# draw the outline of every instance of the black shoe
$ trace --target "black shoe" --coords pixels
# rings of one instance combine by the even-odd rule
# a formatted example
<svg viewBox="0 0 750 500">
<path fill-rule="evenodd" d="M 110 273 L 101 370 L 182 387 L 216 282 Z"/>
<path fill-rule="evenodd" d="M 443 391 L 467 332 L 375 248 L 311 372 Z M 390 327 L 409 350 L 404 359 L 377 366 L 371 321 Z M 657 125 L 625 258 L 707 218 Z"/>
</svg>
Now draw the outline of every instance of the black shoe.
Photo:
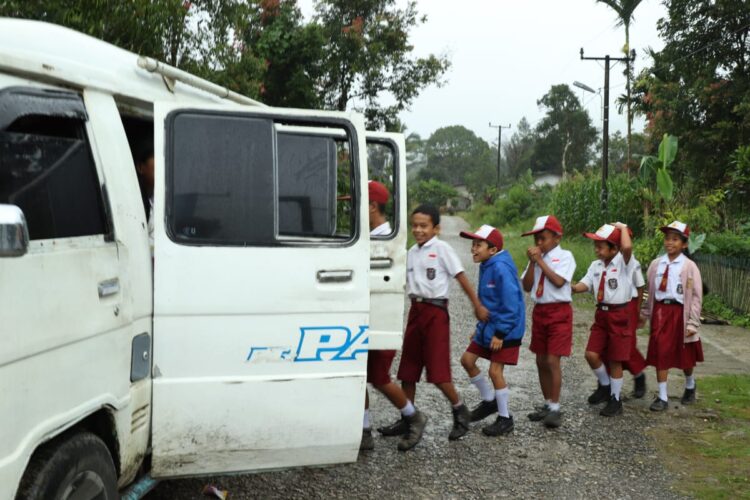
<svg viewBox="0 0 750 500">
<path fill-rule="evenodd" d="M 362 451 L 368 451 L 374 449 L 374 440 L 372 434 L 372 430 L 369 428 L 363 428 L 362 437 L 359 449 Z"/>
<path fill-rule="evenodd" d="M 408 424 L 403 417 L 390 425 L 378 428 L 377 431 L 384 436 L 397 436 L 406 434 L 408 431 Z"/>
<path fill-rule="evenodd" d="M 471 414 L 465 404 L 462 404 L 459 408 L 452 409 L 454 422 L 453 427 L 449 435 L 449 440 L 456 440 L 462 437 L 468 432 L 471 419 Z"/>
<path fill-rule="evenodd" d="M 644 397 L 646 393 L 646 378 L 644 373 L 639 374 L 641 375 L 634 377 L 634 389 L 632 397 L 636 399 L 640 399 Z"/>
<path fill-rule="evenodd" d="M 593 405 L 608 401 L 610 397 L 610 385 L 604 385 L 598 384 L 597 388 L 588 398 L 588 403 Z"/>
<path fill-rule="evenodd" d="M 663 400 L 658 397 L 651 403 L 650 407 L 649 407 L 651 411 L 658 412 L 664 411 L 668 409 L 668 402 Z"/>
<path fill-rule="evenodd" d="M 495 400 L 489 401 L 483 401 L 471 410 L 470 417 L 470 422 L 476 422 L 484 419 L 489 416 L 498 411 L 497 404 Z"/>
<path fill-rule="evenodd" d="M 541 421 L 551 412 L 549 406 L 545 405 L 539 407 L 535 409 L 535 411 L 527 415 L 528 419 L 535 422 L 537 421 Z"/>
<path fill-rule="evenodd" d="M 681 398 L 681 403 L 684 405 L 695 403 L 696 399 L 696 388 L 690 389 L 686 388 Z"/>
<path fill-rule="evenodd" d="M 623 414 L 622 401 L 615 398 L 614 395 L 611 395 L 609 401 L 605 407 L 599 412 L 601 416 L 611 417 Z"/>
<path fill-rule="evenodd" d="M 498 416 L 494 423 L 484 427 L 482 430 L 483 434 L 490 436 L 498 436 L 510 433 L 514 428 L 514 423 L 512 415 L 507 417 Z"/>
<path fill-rule="evenodd" d="M 550 410 L 543 420 L 544 425 L 548 428 L 556 428 L 560 427 L 561 423 L 561 412 L 558 410 Z"/>
<path fill-rule="evenodd" d="M 414 414 L 408 417 L 404 417 L 409 427 L 408 432 L 402 437 L 397 446 L 399 451 L 405 451 L 409 450 L 418 444 L 422 437 L 427 421 L 427 416 L 418 410 L 416 410 Z"/>
</svg>

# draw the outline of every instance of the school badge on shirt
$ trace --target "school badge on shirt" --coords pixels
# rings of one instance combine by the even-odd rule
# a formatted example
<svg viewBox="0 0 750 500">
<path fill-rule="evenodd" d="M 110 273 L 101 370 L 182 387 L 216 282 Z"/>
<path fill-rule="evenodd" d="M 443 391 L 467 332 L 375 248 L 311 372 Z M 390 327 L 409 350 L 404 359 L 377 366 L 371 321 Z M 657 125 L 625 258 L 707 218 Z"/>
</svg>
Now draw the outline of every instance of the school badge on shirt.
<svg viewBox="0 0 750 500">
<path fill-rule="evenodd" d="M 618 280 L 615 278 L 612 278 L 608 279 L 608 285 L 610 289 L 614 290 L 618 288 Z"/>
<path fill-rule="evenodd" d="M 427 268 L 426 271 L 426 275 L 429 280 L 434 280 L 436 276 L 436 269 L 434 268 Z"/>
<path fill-rule="evenodd" d="M 682 295 L 683 293 L 683 287 L 681 283 L 679 284 L 678 284 L 676 289 L 676 293 Z"/>
</svg>

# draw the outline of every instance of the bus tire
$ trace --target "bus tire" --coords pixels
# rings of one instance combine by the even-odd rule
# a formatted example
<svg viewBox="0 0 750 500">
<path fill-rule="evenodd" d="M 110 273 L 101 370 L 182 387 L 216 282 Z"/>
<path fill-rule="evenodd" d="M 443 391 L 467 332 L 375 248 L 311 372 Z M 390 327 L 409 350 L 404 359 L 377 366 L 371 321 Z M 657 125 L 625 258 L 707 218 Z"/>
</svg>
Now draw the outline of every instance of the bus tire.
<svg viewBox="0 0 750 500">
<path fill-rule="evenodd" d="M 25 499 L 36 500 L 69 500 L 73 498 L 90 498 L 98 500 L 119 500 L 117 489 L 117 477 L 113 461 L 107 446 L 99 437 L 89 432 L 80 432 L 59 441 L 48 444 L 34 454 L 24 474 L 17 496 L 17 500 Z"/>
</svg>

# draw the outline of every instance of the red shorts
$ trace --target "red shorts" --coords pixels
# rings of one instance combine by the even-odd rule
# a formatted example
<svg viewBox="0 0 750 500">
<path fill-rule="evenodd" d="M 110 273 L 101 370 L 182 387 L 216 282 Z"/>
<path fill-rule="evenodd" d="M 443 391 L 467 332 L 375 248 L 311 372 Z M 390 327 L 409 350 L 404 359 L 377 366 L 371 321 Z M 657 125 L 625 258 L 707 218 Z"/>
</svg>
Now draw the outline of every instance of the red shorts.
<svg viewBox="0 0 750 500">
<path fill-rule="evenodd" d="M 632 333 L 630 329 L 630 307 L 626 306 L 607 310 L 597 309 L 586 349 L 586 351 L 595 352 L 609 361 L 623 362 L 629 360 L 632 344 Z"/>
<path fill-rule="evenodd" d="M 443 383 L 452 381 L 450 361 L 450 324 L 448 310 L 428 303 L 413 303 L 410 309 L 404 337 L 400 364 L 397 376 L 401 381 L 410 382 L 418 382 L 424 367 L 427 371 L 427 381 L 431 383 Z"/>
<path fill-rule="evenodd" d="M 638 320 L 640 315 L 640 311 L 638 307 L 638 300 L 633 298 L 627 307 L 630 312 L 630 322 L 629 327 L 632 334 L 632 338 L 630 356 L 627 362 L 623 362 L 623 369 L 628 371 L 633 375 L 637 375 L 643 372 L 646 367 L 646 360 L 637 348 L 637 337 L 636 333 Z M 606 366 L 608 363 L 606 356 L 601 356 L 602 361 Z"/>
<path fill-rule="evenodd" d="M 368 352 L 367 371 L 367 382 L 376 385 L 384 385 L 391 382 L 390 371 L 391 365 L 396 353 L 396 350 L 373 350 Z"/>
<path fill-rule="evenodd" d="M 683 306 L 679 304 L 662 304 L 655 301 L 651 321 L 651 335 L 649 341 L 647 357 L 647 364 L 653 366 L 658 370 L 666 370 L 671 368 L 688 369 L 693 367 L 704 360 L 700 340 L 693 342 L 685 342 L 684 329 Z"/>
<path fill-rule="evenodd" d="M 551 303 L 547 304 L 536 304 L 533 309 L 532 316 L 532 335 L 529 349 L 536 354 L 550 354 L 560 356 L 570 356 L 572 349 L 572 321 L 573 311 L 570 303 Z"/>
<path fill-rule="evenodd" d="M 498 363 L 506 365 L 517 365 L 520 351 L 520 346 L 504 347 L 495 352 L 478 344 L 474 341 L 472 341 L 465 351 L 476 355 L 480 357 L 491 361 L 491 363 Z"/>
</svg>

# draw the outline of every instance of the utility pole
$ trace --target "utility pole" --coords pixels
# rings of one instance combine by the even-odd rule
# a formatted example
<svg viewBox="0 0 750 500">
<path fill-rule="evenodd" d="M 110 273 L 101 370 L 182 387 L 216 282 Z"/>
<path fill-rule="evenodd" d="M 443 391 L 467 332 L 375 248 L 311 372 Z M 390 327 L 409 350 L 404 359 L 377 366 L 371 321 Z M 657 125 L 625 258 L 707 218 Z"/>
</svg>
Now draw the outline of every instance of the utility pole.
<svg viewBox="0 0 750 500">
<path fill-rule="evenodd" d="M 620 58 L 614 58 L 607 55 L 603 57 L 584 57 L 584 49 L 580 48 L 580 60 L 603 60 L 605 61 L 603 118 L 603 122 L 602 173 L 602 181 L 601 202 L 602 210 L 607 210 L 608 192 L 606 183 L 608 175 L 608 145 L 609 139 L 608 135 L 609 121 L 609 76 L 610 64 L 612 61 L 619 62 L 632 62 L 635 58 L 635 50 L 631 51 L 630 57 Z"/>
<path fill-rule="evenodd" d="M 498 129 L 498 143 L 497 166 L 497 177 L 496 186 L 498 189 L 500 185 L 501 167 L 501 137 L 503 128 L 508 129 L 512 128 L 510 123 L 508 126 L 497 125 L 493 125 L 490 121 L 489 127 Z"/>
</svg>

